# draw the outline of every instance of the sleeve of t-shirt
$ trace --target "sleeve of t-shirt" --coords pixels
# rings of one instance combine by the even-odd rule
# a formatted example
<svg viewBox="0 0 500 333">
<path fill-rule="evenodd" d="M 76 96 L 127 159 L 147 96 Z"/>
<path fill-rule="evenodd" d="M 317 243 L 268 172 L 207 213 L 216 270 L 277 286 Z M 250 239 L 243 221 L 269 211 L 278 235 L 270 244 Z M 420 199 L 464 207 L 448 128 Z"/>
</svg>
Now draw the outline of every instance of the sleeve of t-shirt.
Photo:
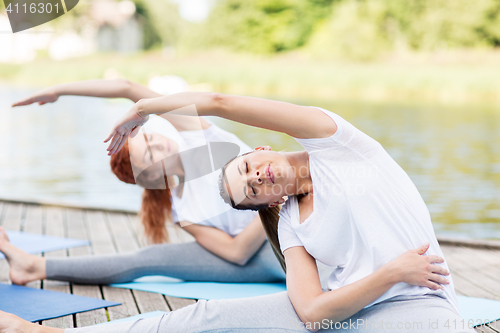
<svg viewBox="0 0 500 333">
<path fill-rule="evenodd" d="M 304 246 L 300 240 L 293 229 L 291 225 L 291 216 L 289 207 L 286 207 L 289 205 L 285 205 L 280 212 L 280 217 L 278 225 L 278 237 L 280 245 L 281 251 L 282 253 L 287 249 L 291 247 L 298 246 Z M 292 197 L 287 200 L 293 200 Z"/>
<path fill-rule="evenodd" d="M 302 145 L 306 151 L 310 153 L 321 150 L 347 146 L 357 148 L 360 146 L 367 148 L 379 146 L 378 142 L 373 139 L 358 129 L 340 116 L 330 111 L 321 108 L 317 108 L 330 117 L 334 121 L 337 126 L 337 131 L 332 136 L 325 138 L 296 139 L 298 143 Z"/>
</svg>

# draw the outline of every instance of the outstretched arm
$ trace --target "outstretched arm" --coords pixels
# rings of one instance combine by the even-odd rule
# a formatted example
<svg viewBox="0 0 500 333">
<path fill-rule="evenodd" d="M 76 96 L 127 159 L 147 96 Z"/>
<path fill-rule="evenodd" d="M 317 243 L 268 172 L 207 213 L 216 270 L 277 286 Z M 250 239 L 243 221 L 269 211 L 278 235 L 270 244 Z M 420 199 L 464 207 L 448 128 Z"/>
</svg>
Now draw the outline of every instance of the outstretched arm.
<svg viewBox="0 0 500 333">
<path fill-rule="evenodd" d="M 336 132 L 337 127 L 334 121 L 317 108 L 301 106 L 289 103 L 258 98 L 220 94 L 216 93 L 185 92 L 161 97 L 141 100 L 132 107 L 116 124 L 106 142 L 113 138 L 108 150 L 112 154 L 118 151 L 130 134 L 135 135 L 135 131 L 146 122 L 150 114 L 164 114 L 169 113 L 195 115 L 210 115 L 224 118 L 249 125 L 285 133 L 298 138 L 324 138 L 332 135 Z"/>
<path fill-rule="evenodd" d="M 41 105 L 56 102 L 60 96 L 68 95 L 107 98 L 124 98 L 129 99 L 135 103 L 142 99 L 157 98 L 163 96 L 140 84 L 123 79 L 114 79 L 112 80 L 100 79 L 88 80 L 56 85 L 42 90 L 26 98 L 13 104 L 13 107 L 28 105 L 35 103 Z M 169 121 L 179 131 L 187 131 L 205 129 L 210 126 L 206 121 L 200 118 L 188 117 L 170 114 L 166 114 L 162 116 Z"/>
<path fill-rule="evenodd" d="M 234 237 L 231 236 L 225 232 L 213 227 L 205 226 L 194 224 L 190 224 L 182 227 L 194 237 L 199 244 L 209 251 L 222 258 L 230 262 L 240 265 L 245 265 L 253 256 L 262 245 L 266 238 L 259 216 L 256 216 L 253 221 L 246 226 L 244 230 Z"/>
<path fill-rule="evenodd" d="M 287 269 L 287 290 L 291 301 L 297 313 L 308 329 L 314 331 L 315 323 L 320 323 L 324 319 L 333 320 L 334 322 L 341 321 L 350 317 L 374 301 L 397 283 L 402 282 L 427 287 L 431 289 L 444 289 L 437 283 L 446 284 L 448 280 L 442 275 L 448 275 L 447 270 L 432 263 L 443 263 L 443 259 L 435 255 L 423 256 L 430 245 L 426 244 L 418 249 L 406 252 L 368 276 L 356 282 L 338 289 L 323 293 L 321 287 L 315 260 L 303 247 L 293 247 L 284 251 Z"/>
</svg>

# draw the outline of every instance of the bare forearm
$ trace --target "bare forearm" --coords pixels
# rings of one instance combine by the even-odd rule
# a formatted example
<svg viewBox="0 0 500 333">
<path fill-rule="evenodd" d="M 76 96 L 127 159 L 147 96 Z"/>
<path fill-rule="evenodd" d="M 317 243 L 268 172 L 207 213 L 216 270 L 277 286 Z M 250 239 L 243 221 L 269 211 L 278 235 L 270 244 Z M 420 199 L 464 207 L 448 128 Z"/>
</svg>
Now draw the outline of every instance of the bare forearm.
<svg viewBox="0 0 500 333">
<path fill-rule="evenodd" d="M 260 248 L 264 242 L 266 238 L 265 232 L 260 221 L 258 217 L 250 223 L 241 233 L 234 237 L 233 242 L 233 246 L 235 251 L 238 255 L 239 262 L 238 263 L 242 265 L 246 264 L 255 254 Z"/>
<path fill-rule="evenodd" d="M 366 306 L 374 301 L 386 292 L 399 281 L 397 276 L 385 266 L 368 276 L 352 284 L 322 294 L 316 297 L 311 301 L 306 320 L 311 323 L 316 322 L 320 322 L 325 319 L 331 320 L 335 322 L 344 320 L 358 312 Z"/>
<path fill-rule="evenodd" d="M 220 116 L 214 93 L 196 92 L 184 92 L 155 98 L 142 99 L 136 104 L 138 114 L 144 117 L 148 115 L 155 114 L 159 115 L 168 113 L 170 114 L 196 116 L 212 115 L 216 116 Z"/>
<path fill-rule="evenodd" d="M 136 89 L 136 85 L 127 80 L 120 79 L 112 80 L 96 80 L 89 80 L 63 84 L 53 86 L 46 90 L 52 92 L 59 96 L 67 95 L 96 97 L 109 98 L 129 98 L 135 102 L 141 98 L 150 98 L 158 96 L 159 95 L 154 96 L 151 93 L 155 94 L 144 86 L 144 89 L 150 92 L 150 93 L 141 94 L 140 98 L 137 98 L 138 92 L 134 92 L 133 89 Z"/>
<path fill-rule="evenodd" d="M 284 102 L 258 98 L 214 93 L 186 92 L 159 98 L 142 100 L 138 102 L 136 112 L 143 117 L 152 114 L 159 114 L 170 113 L 187 115 L 216 116 L 237 122 L 266 129 L 285 133 L 295 137 L 306 138 L 327 137 L 336 132 L 336 124 L 316 108 L 306 107 Z"/>
</svg>

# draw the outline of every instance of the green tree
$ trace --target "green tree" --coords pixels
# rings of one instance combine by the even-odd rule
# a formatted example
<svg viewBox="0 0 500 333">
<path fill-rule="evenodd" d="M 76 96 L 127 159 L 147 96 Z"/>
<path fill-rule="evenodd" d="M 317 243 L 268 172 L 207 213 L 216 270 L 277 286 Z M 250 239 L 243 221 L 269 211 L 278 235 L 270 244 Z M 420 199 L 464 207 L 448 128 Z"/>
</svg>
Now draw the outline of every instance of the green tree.
<svg viewBox="0 0 500 333">
<path fill-rule="evenodd" d="M 272 53 L 295 49 L 306 43 L 317 21 L 328 15 L 333 0 L 222 0 L 217 3 L 206 23 L 200 25 L 196 34 L 197 46 L 221 46 L 236 50 L 258 53 Z"/>
</svg>

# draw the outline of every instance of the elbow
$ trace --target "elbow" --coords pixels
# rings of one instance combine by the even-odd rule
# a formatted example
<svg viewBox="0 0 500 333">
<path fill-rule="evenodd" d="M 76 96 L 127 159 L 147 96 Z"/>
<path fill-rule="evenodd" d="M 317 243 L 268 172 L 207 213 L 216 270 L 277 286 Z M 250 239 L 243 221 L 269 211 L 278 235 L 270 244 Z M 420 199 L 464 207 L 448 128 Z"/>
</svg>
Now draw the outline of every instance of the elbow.
<svg viewBox="0 0 500 333">
<path fill-rule="evenodd" d="M 132 81 L 125 79 L 118 78 L 113 80 L 117 85 L 118 86 L 122 96 L 129 96 L 134 87 L 134 83 Z"/>
<path fill-rule="evenodd" d="M 318 312 L 315 308 L 313 304 L 309 304 L 308 306 L 305 306 L 301 309 L 296 310 L 297 314 L 307 330 L 311 332 L 315 332 L 323 328 L 323 322 L 324 318 L 320 318 L 318 315 L 319 310 Z"/>
<path fill-rule="evenodd" d="M 217 93 L 213 92 L 215 93 L 209 93 L 209 99 L 210 109 L 214 110 L 214 115 L 219 116 L 223 113 L 222 112 L 226 109 L 227 98 L 227 95 L 221 94 L 222 93 Z"/>
<path fill-rule="evenodd" d="M 236 249 L 232 251 L 231 262 L 240 266 L 245 266 L 248 262 L 250 258 L 244 253 L 240 250 Z"/>
<path fill-rule="evenodd" d="M 311 332 L 315 332 L 319 330 L 321 325 L 320 326 L 321 322 L 316 319 L 318 318 L 315 318 L 314 313 L 310 310 L 304 310 L 302 314 L 299 315 L 299 317 L 305 326 L 306 329 Z"/>
</svg>

